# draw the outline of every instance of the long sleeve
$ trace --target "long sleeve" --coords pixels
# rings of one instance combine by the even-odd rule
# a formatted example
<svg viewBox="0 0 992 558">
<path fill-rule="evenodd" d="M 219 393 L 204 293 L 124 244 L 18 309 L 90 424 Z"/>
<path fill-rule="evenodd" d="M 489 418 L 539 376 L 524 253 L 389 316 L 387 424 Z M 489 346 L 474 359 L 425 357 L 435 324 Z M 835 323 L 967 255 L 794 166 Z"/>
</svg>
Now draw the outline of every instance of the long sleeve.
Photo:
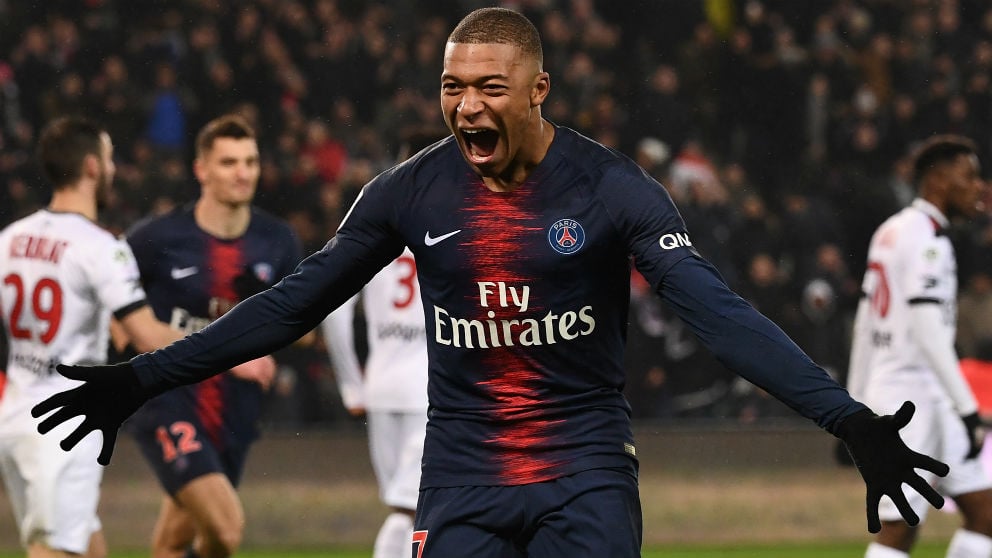
<svg viewBox="0 0 992 558">
<path fill-rule="evenodd" d="M 959 362 L 953 346 L 953 329 L 942 326 L 943 314 L 940 305 L 927 303 L 910 304 L 911 333 L 917 345 L 925 356 L 953 403 L 956 411 L 963 416 L 977 412 L 978 404 L 969 386 L 960 370 Z"/>
<path fill-rule="evenodd" d="M 132 361 L 141 385 L 153 393 L 159 393 L 180 385 L 195 383 L 244 362 L 276 351 L 317 327 L 326 315 L 356 293 L 375 273 L 400 253 L 402 245 L 387 242 L 371 245 L 360 240 L 339 234 L 323 249 L 305 259 L 295 272 L 269 289 L 247 299 L 205 328 L 163 349 L 137 356 Z"/>
<path fill-rule="evenodd" d="M 721 362 L 731 370 L 768 392 L 820 426 L 832 432 L 840 419 L 866 407 L 852 398 L 848 392 L 815 363 L 777 326 L 729 289 L 712 266 L 699 257 L 688 257 L 674 264 L 664 276 L 659 292 Z"/>
<path fill-rule="evenodd" d="M 351 298 L 329 315 L 321 324 L 321 328 L 334 371 L 335 377 L 344 406 L 349 409 L 365 407 L 364 386 L 361 368 L 355 349 L 354 336 L 354 312 L 358 297 Z"/>
<path fill-rule="evenodd" d="M 868 360 L 870 336 L 868 331 L 867 316 L 870 307 L 867 299 L 862 298 L 859 302 L 854 322 L 848 371 L 847 388 L 853 397 L 861 398 L 865 396 L 866 383 L 870 374 Z"/>
</svg>

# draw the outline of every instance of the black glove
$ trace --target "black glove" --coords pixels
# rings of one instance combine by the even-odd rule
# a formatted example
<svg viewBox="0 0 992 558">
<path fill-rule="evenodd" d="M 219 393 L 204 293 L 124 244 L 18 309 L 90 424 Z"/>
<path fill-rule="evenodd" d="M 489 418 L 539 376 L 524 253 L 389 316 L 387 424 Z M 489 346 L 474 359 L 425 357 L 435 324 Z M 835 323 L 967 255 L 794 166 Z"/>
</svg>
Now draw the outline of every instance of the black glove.
<svg viewBox="0 0 992 558">
<path fill-rule="evenodd" d="M 852 467 L 855 465 L 846 445 L 843 440 L 837 439 L 833 449 L 834 449 L 834 459 L 837 464 L 843 467 Z"/>
<path fill-rule="evenodd" d="M 69 451 L 89 433 L 98 430 L 104 435 L 102 449 L 97 461 L 104 466 L 109 464 L 121 424 L 151 397 L 141 387 L 130 363 L 124 362 L 116 365 L 78 366 L 57 365 L 56 370 L 67 378 L 85 381 L 81 386 L 55 394 L 34 406 L 31 411 L 33 417 L 38 418 L 53 410 L 59 409 L 39 423 L 38 432 L 45 434 L 60 424 L 77 416 L 85 416 L 81 424 L 59 443 L 63 450 Z"/>
<path fill-rule="evenodd" d="M 234 290 L 240 300 L 244 300 L 252 296 L 269 288 L 270 285 L 259 278 L 251 266 L 246 266 L 241 273 L 233 279 L 232 284 Z"/>
<path fill-rule="evenodd" d="M 836 435 L 845 443 L 854 463 L 863 477 L 867 490 L 866 506 L 869 532 L 878 533 L 881 527 L 878 511 L 879 501 L 884 494 L 890 497 L 907 523 L 911 526 L 919 524 L 919 516 L 912 510 L 900 487 L 904 482 L 914 489 L 936 508 L 941 508 L 945 500 L 914 469 L 924 469 L 942 477 L 948 474 L 949 468 L 946 464 L 909 449 L 898 434 L 899 430 L 908 424 L 916 408 L 908 401 L 893 415 L 878 416 L 866 409 L 845 417 L 836 429 Z"/>
<path fill-rule="evenodd" d="M 985 440 L 986 430 L 977 412 L 962 417 L 969 439 L 969 450 L 966 455 L 966 459 L 972 459 L 978 456 L 982 449 Z"/>
</svg>

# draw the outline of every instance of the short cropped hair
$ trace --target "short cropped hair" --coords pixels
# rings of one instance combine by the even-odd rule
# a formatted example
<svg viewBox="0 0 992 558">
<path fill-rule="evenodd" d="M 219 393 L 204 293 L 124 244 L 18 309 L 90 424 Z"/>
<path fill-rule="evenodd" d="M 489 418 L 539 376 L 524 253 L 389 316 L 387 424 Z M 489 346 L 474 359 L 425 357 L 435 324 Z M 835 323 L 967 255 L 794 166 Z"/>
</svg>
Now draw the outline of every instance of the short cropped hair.
<svg viewBox="0 0 992 558">
<path fill-rule="evenodd" d="M 961 155 L 972 155 L 977 153 L 976 144 L 971 140 L 963 136 L 951 134 L 943 134 L 930 137 L 914 151 L 913 175 L 914 182 L 918 183 L 932 170 L 944 163 L 952 162 Z"/>
<path fill-rule="evenodd" d="M 37 148 L 37 156 L 44 174 L 52 183 L 54 189 L 60 190 L 82 178 L 83 162 L 86 156 L 93 155 L 101 158 L 102 140 L 105 129 L 89 119 L 76 116 L 68 116 L 51 121 L 41 132 Z"/>
<path fill-rule="evenodd" d="M 448 43 L 477 44 L 509 44 L 519 46 L 523 52 L 536 58 L 543 69 L 543 50 L 538 30 L 525 16 L 515 11 L 504 8 L 491 7 L 478 9 L 470 13 L 462 19 L 448 37 Z"/>
<path fill-rule="evenodd" d="M 201 129 L 196 138 L 196 156 L 201 157 L 212 148 L 215 140 L 219 138 L 248 139 L 255 139 L 256 135 L 249 123 L 242 116 L 231 114 L 219 117 L 209 122 Z"/>
</svg>

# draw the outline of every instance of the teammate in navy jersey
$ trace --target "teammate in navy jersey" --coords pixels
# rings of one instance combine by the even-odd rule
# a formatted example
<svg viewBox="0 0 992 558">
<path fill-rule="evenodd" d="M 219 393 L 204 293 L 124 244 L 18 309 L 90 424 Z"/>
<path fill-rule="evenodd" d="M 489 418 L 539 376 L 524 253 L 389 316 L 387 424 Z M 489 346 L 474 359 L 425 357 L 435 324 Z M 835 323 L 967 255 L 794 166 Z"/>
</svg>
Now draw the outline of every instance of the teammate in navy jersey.
<svg viewBox="0 0 992 558">
<path fill-rule="evenodd" d="M 243 119 L 228 115 L 209 122 L 197 136 L 194 169 L 202 190 L 198 201 L 137 225 L 126 236 L 137 260 L 143 285 L 157 318 L 191 334 L 228 312 L 234 305 L 290 274 L 301 259 L 299 242 L 287 223 L 251 206 L 259 174 L 259 155 L 254 132 Z M 232 555 L 240 543 L 245 518 L 236 491 L 250 445 L 257 437 L 263 396 L 275 373 L 275 362 L 266 356 L 194 385 L 167 392 L 149 401 L 129 422 L 129 428 L 166 493 L 152 539 L 152 557 L 163 558 L 190 556 L 221 557 Z"/>
<path fill-rule="evenodd" d="M 892 496 L 910 524 L 919 521 L 901 493 L 905 482 L 938 507 L 944 500 L 914 471 L 915 467 L 946 475 L 947 465 L 907 449 L 897 432 L 912 417 L 912 404 L 881 418 L 856 401 L 775 326 L 734 293 L 692 246 L 691 237 L 665 189 L 627 157 L 542 118 L 541 107 L 551 89 L 537 30 L 525 17 L 511 10 L 485 7 L 466 16 L 447 39 L 441 80 L 441 108 L 452 135 L 373 179 L 363 190 L 332 240 L 280 283 L 240 305 L 208 327 L 168 347 L 111 367 L 59 367 L 63 374 L 87 381 L 81 387 L 58 394 L 32 409 L 36 417 L 55 411 L 38 425 L 42 433 L 73 416 L 86 416 L 76 431 L 63 440 L 68 447 L 95 429 L 108 438 L 145 399 L 174 387 L 203 380 L 223 368 L 275 350 L 309 331 L 408 246 L 416 257 L 429 347 L 429 415 L 414 539 L 414 555 L 429 558 L 482 557 L 639 556 L 642 533 L 636 453 L 623 386 L 622 355 L 626 329 L 631 261 L 722 362 L 846 442 L 866 481 L 869 530 L 878 531 L 877 502 L 884 493 Z M 100 458 L 108 463 L 113 447 L 107 443 Z"/>
</svg>

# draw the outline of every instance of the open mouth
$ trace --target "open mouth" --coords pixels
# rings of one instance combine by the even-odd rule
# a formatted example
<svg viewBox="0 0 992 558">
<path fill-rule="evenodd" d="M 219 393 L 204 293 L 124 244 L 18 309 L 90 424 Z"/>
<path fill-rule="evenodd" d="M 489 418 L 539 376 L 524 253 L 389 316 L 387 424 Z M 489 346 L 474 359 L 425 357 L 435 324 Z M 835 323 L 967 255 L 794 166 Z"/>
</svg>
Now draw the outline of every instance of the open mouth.
<svg viewBox="0 0 992 558">
<path fill-rule="evenodd" d="M 462 134 L 466 147 L 466 149 L 472 161 L 476 163 L 483 163 L 488 161 L 493 155 L 499 140 L 499 133 L 493 130 L 481 129 L 475 130 L 463 130 Z"/>
</svg>

